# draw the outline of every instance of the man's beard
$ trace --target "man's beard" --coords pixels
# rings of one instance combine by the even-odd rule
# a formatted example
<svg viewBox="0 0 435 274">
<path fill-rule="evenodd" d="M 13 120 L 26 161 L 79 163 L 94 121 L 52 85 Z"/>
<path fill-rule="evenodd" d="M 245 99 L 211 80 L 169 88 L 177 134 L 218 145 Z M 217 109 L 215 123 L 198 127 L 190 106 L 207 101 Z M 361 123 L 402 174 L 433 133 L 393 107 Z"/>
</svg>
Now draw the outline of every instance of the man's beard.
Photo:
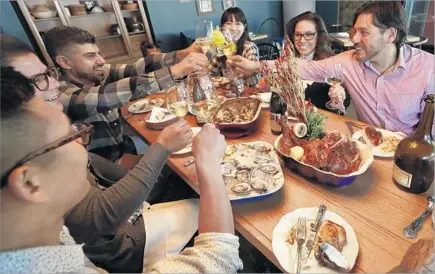
<svg viewBox="0 0 435 274">
<path fill-rule="evenodd" d="M 92 82 L 96 85 L 100 85 L 101 83 L 104 79 L 105 78 L 104 75 L 100 76 L 97 76 L 91 73 L 91 74 L 84 72 L 79 71 L 78 70 L 77 75 L 79 78 L 83 78 L 88 80 Z"/>
</svg>

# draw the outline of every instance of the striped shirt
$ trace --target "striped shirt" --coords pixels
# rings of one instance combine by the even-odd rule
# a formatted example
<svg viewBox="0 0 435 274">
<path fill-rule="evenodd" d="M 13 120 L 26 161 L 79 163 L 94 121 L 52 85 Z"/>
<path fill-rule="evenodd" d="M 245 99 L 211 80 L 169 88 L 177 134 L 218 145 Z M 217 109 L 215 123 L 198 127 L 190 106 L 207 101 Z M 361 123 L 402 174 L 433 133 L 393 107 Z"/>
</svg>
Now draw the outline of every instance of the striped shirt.
<svg viewBox="0 0 435 274">
<path fill-rule="evenodd" d="M 249 60 L 255 61 L 259 61 L 259 50 L 256 44 L 250 41 L 245 41 L 243 51 L 241 56 L 242 56 Z M 222 63 L 218 60 L 216 56 L 214 56 L 211 60 L 209 67 L 209 70 L 215 73 L 221 73 L 222 67 Z M 258 74 L 253 76 L 246 79 L 245 78 L 247 87 L 248 86 L 255 87 L 255 86 L 258 82 L 262 75 Z"/>
<path fill-rule="evenodd" d="M 91 86 L 71 81 L 63 75 L 60 89 L 61 93 L 60 98 L 63 104 L 65 113 L 69 116 L 72 121 L 83 121 L 90 122 L 94 127 L 94 134 L 91 142 L 87 147 L 88 151 L 92 152 L 112 161 L 115 161 L 121 157 L 123 153 L 123 134 L 120 122 L 120 117 L 119 108 L 133 101 L 166 88 L 173 80 L 168 66 L 176 63 L 176 52 L 168 53 L 156 54 L 140 59 L 132 65 L 120 64 L 111 65 L 107 63 L 104 67 L 104 74 L 106 77 L 99 86 Z"/>
</svg>

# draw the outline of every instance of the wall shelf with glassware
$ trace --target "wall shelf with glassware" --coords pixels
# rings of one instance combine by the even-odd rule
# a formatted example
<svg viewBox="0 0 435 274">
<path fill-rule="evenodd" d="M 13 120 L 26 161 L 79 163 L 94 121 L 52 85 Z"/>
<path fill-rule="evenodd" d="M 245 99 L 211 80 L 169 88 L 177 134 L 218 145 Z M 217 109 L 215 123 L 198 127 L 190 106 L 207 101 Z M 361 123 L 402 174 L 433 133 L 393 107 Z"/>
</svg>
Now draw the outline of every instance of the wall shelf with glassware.
<svg viewBox="0 0 435 274">
<path fill-rule="evenodd" d="M 17 0 L 18 5 L 25 20 L 42 53 L 47 64 L 52 65 L 53 62 L 47 52 L 43 42 L 42 35 L 50 29 L 57 26 L 72 26 L 84 29 L 88 31 L 96 37 L 97 43 L 102 55 L 107 57 L 108 63 L 121 62 L 130 62 L 138 57 L 140 52 L 140 42 L 146 40 L 153 43 L 153 39 L 150 31 L 149 20 L 146 15 L 143 1 L 134 1 L 135 6 L 134 9 L 121 9 L 132 3 L 124 4 L 116 0 L 81 1 L 77 0 Z M 44 19 L 34 18 L 33 12 L 51 12 L 53 17 Z M 88 2 L 94 2 L 95 6 L 89 9 Z M 92 12 L 95 7 L 98 7 L 98 11 Z"/>
<path fill-rule="evenodd" d="M 43 22 L 51 21 L 60 20 L 60 19 L 59 17 L 56 17 L 52 18 L 40 19 L 36 19 L 32 20 L 36 23 Z"/>
<path fill-rule="evenodd" d="M 141 34 L 145 34 L 145 31 L 139 31 L 135 32 L 130 32 L 128 33 L 130 37 L 131 36 Z"/>
<path fill-rule="evenodd" d="M 103 40 L 113 38 L 121 37 L 120 33 L 119 35 L 113 35 L 101 36 L 95 38 L 98 40 Z"/>
<path fill-rule="evenodd" d="M 102 12 L 100 13 L 92 13 L 84 15 L 70 16 L 68 17 L 71 18 L 80 18 L 93 16 L 106 15 L 115 14 L 112 12 Z"/>
</svg>

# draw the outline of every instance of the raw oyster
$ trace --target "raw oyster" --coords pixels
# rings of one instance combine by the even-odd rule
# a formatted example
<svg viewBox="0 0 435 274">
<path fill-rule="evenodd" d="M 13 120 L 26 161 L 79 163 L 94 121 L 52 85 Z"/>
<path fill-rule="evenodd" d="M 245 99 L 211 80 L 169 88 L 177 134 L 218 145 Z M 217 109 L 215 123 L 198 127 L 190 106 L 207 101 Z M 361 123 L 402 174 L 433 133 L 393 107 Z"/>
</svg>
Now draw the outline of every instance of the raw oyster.
<svg viewBox="0 0 435 274">
<path fill-rule="evenodd" d="M 273 160 L 267 157 L 261 156 L 257 156 L 255 160 L 254 161 L 255 164 L 266 164 L 271 162 Z"/>
<path fill-rule="evenodd" d="M 235 166 L 229 163 L 223 163 L 225 164 L 221 164 L 221 172 L 223 176 L 234 176 L 236 171 L 236 170 Z"/>
<path fill-rule="evenodd" d="M 250 173 L 247 169 L 244 169 L 237 171 L 235 174 L 236 179 L 241 182 L 247 182 L 249 181 L 251 177 Z"/>
<path fill-rule="evenodd" d="M 258 143 L 251 145 L 252 148 L 256 150 L 256 151 L 261 153 L 264 152 L 269 152 L 271 150 L 269 146 L 263 144 L 259 144 Z"/>
<path fill-rule="evenodd" d="M 272 174 L 270 175 L 276 174 L 279 170 L 275 165 L 271 164 L 264 164 L 258 167 L 260 168 L 257 168 L 265 173 L 270 174 Z"/>
<path fill-rule="evenodd" d="M 232 191 L 238 195 L 247 195 L 252 190 L 250 185 L 246 183 L 241 183 L 234 185 L 231 189 Z"/>
<path fill-rule="evenodd" d="M 350 270 L 350 266 L 343 254 L 337 249 L 333 246 L 327 243 L 322 243 L 319 247 L 318 251 L 315 253 L 315 257 L 318 261 L 323 263 L 330 267 L 339 269 L 347 272 Z"/>
<path fill-rule="evenodd" d="M 228 156 L 230 156 L 235 153 L 236 149 L 237 148 L 233 145 L 230 145 L 226 147 L 225 155 Z"/>
<path fill-rule="evenodd" d="M 267 191 L 269 184 L 269 183 L 264 180 L 257 178 L 252 178 L 251 181 L 251 185 L 252 189 L 260 193 L 268 192 Z"/>
<path fill-rule="evenodd" d="M 235 159 L 227 159 L 222 162 L 225 164 L 229 164 L 235 166 L 233 167 L 237 167 L 239 165 L 239 161 L 238 161 Z"/>
</svg>

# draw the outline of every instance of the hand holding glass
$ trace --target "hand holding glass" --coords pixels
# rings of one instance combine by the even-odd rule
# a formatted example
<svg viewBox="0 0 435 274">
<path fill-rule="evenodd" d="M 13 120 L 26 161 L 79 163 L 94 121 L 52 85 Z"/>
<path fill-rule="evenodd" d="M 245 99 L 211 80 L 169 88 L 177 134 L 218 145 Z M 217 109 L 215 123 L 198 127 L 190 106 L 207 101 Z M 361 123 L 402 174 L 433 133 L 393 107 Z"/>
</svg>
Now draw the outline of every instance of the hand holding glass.
<svg viewBox="0 0 435 274">
<path fill-rule="evenodd" d="M 184 116 L 187 114 L 188 110 L 188 104 L 187 91 L 183 82 L 181 81 L 177 81 L 170 87 L 168 89 L 166 93 L 166 105 L 169 112 L 169 113 L 173 114 L 181 119 L 184 119 Z"/>
<path fill-rule="evenodd" d="M 332 86 L 341 85 L 343 82 L 343 72 L 340 64 L 336 63 L 334 67 L 334 71 L 331 73 L 327 71 L 325 73 L 325 82 L 330 85 Z M 329 109 L 334 110 L 339 109 L 337 110 L 341 111 L 344 115 L 346 112 L 344 105 L 344 100 L 339 102 L 332 100 L 331 100 L 327 102 L 325 106 Z"/>
</svg>

